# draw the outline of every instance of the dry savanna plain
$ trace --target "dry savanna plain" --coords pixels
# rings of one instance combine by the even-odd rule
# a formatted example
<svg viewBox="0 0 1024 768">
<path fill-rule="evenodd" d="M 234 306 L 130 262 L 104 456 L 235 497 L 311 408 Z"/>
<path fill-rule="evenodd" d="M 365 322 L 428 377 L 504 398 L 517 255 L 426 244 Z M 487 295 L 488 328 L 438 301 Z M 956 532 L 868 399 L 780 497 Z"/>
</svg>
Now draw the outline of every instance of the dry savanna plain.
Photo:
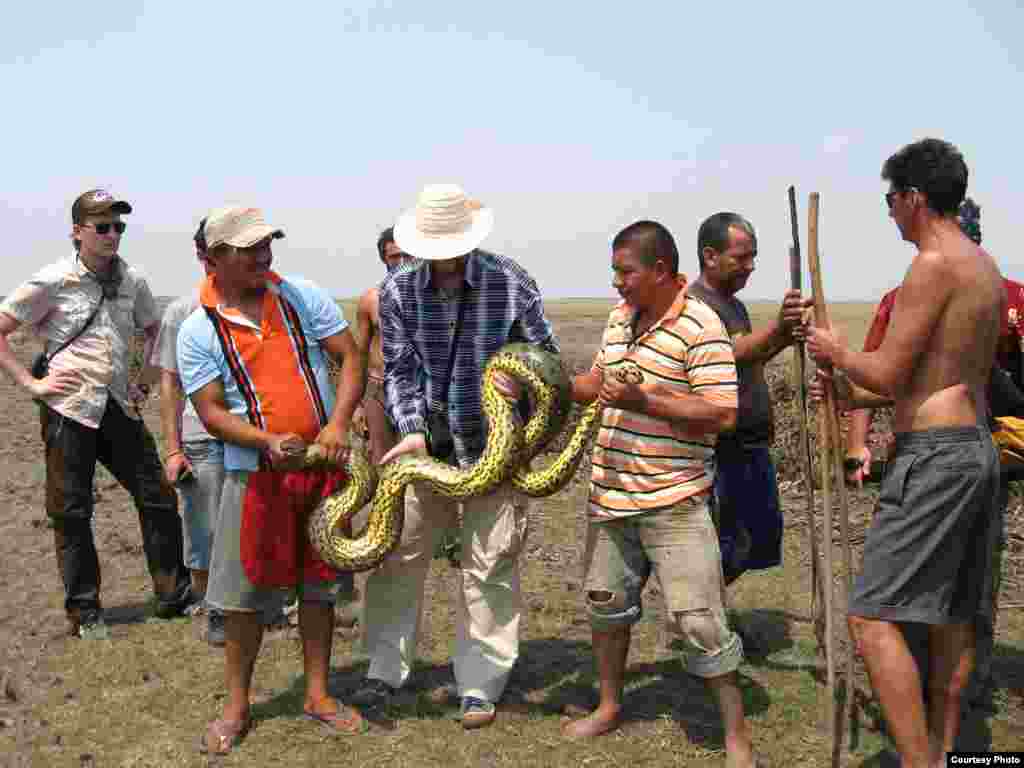
<svg viewBox="0 0 1024 768">
<path fill-rule="evenodd" d="M 6 438 L 0 446 L 0 481 L 5 501 L 0 530 L 0 766 L 252 766 L 505 766 L 718 765 L 724 762 L 722 733 L 715 707 L 700 682 L 686 675 L 663 624 L 658 590 L 649 584 L 630 654 L 625 693 L 626 722 L 620 731 L 589 743 L 569 743 L 560 738 L 560 720 L 596 702 L 596 680 L 581 587 L 581 563 L 588 461 L 569 488 L 532 506 L 529 535 L 522 557 L 524 603 L 521 656 L 492 728 L 465 733 L 456 720 L 457 704 L 447 697 L 458 573 L 443 555 L 434 560 L 429 577 L 419 661 L 412 686 L 375 720 L 370 733 L 356 737 L 331 736 L 299 718 L 302 688 L 300 639 L 294 626 L 267 633 L 256 668 L 252 731 L 232 756 L 208 762 L 196 749 L 207 722 L 219 713 L 224 693 L 222 653 L 203 642 L 204 621 L 154 619 L 136 514 L 128 496 L 103 469 L 96 476 L 95 530 L 103 571 L 103 600 L 111 630 L 110 640 L 86 642 L 67 638 L 52 538 L 43 507 L 44 467 L 35 405 L 4 378 L 0 388 L 7 410 Z M 829 764 L 825 677 L 811 616 L 809 519 L 821 537 L 821 493 L 811 511 L 798 455 L 798 418 L 787 350 L 769 366 L 777 412 L 776 459 L 786 523 L 784 565 L 744 576 L 730 591 L 731 615 L 757 643 L 740 669 L 741 685 L 758 752 L 767 766 Z M 1016 487 L 1010 499 L 992 691 L 964 714 L 961 743 L 964 749 L 1024 749 L 1024 516 Z M 587 367 L 596 349 L 610 301 L 564 300 L 547 303 L 570 370 Z M 857 709 L 841 759 L 849 766 L 895 765 L 894 754 L 862 669 L 857 668 Z M 331 677 L 334 693 L 343 698 L 356 687 L 367 665 L 358 641 L 359 592 L 354 602 L 339 609 Z M 878 487 L 850 492 L 850 530 L 856 564 Z M 829 312 L 854 345 L 862 340 L 874 306 L 867 304 L 833 304 Z M 27 362 L 39 347 L 36 339 L 20 335 L 13 340 L 20 358 Z M 158 403 L 154 398 L 143 409 L 150 428 L 159 434 Z M 751 304 L 757 325 L 775 311 L 771 304 Z M 885 414 L 877 418 L 871 440 L 885 442 Z M 833 613 L 841 626 L 842 604 Z"/>
</svg>

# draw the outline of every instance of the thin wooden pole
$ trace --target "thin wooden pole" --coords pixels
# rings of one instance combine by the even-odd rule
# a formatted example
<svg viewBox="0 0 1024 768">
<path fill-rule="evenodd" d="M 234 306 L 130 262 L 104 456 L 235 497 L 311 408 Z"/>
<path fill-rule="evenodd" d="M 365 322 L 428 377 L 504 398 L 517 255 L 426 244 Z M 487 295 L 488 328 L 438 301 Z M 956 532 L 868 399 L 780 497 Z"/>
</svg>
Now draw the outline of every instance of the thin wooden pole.
<svg viewBox="0 0 1024 768">
<path fill-rule="evenodd" d="M 830 416 L 833 423 L 832 430 L 835 440 L 833 452 L 837 482 L 839 488 L 840 514 L 840 544 L 842 552 L 842 568 L 840 597 L 843 607 L 843 615 L 846 616 L 853 571 L 850 531 L 848 494 L 845 482 L 844 457 L 845 451 L 841 438 L 841 433 L 837 410 L 833 410 Z M 854 693 L 854 668 L 855 654 L 851 636 L 847 625 L 844 620 L 839 631 L 845 647 L 840 727 L 844 729 L 849 725 L 851 735 L 858 728 L 857 715 L 858 707 Z"/>
<path fill-rule="evenodd" d="M 793 345 L 793 368 L 800 412 L 799 420 L 800 434 L 800 452 L 806 495 L 806 514 L 811 565 L 811 600 L 810 613 L 821 653 L 826 653 L 822 609 L 824 599 L 820 555 L 814 509 L 815 493 L 807 415 L 806 363 L 804 343 L 800 342 Z M 800 248 L 799 225 L 796 203 L 795 187 L 789 186 L 788 193 L 793 244 L 789 253 L 790 259 L 791 289 L 802 290 L 802 261 Z"/>
<path fill-rule="evenodd" d="M 819 434 L 823 437 L 826 448 L 822 464 L 823 485 L 827 488 L 824 513 L 827 601 L 832 602 L 834 574 L 832 563 L 833 513 L 831 503 L 831 477 L 834 472 L 839 491 L 841 542 L 843 558 L 841 594 L 844 602 L 848 596 L 852 562 L 849 538 L 848 501 L 844 479 L 843 458 L 840 429 L 834 387 L 830 384 L 825 387 L 825 413 L 819 415 L 819 424 L 824 427 Z M 853 695 L 853 653 L 845 622 L 841 623 L 845 649 L 841 705 L 836 710 L 835 685 L 835 636 L 833 628 L 834 618 L 829 605 L 826 618 L 826 632 L 832 651 L 829 670 L 831 691 L 829 704 L 830 730 L 832 738 L 832 765 L 839 766 L 848 712 Z M 829 327 L 820 263 L 818 240 L 819 196 L 812 192 L 811 201 L 813 235 L 809 233 L 809 259 L 813 286 L 815 325 L 824 328 Z"/>
<path fill-rule="evenodd" d="M 818 410 L 819 449 L 826 445 L 824 457 L 819 454 L 823 496 L 823 513 L 822 538 L 824 566 L 824 586 L 825 636 L 827 697 L 825 713 L 834 755 L 837 736 L 836 719 L 835 672 L 833 614 L 833 545 L 832 541 L 833 519 L 831 481 L 831 453 L 829 441 L 830 421 L 825 415 L 834 407 L 833 392 L 826 386 L 826 411 Z M 822 327 L 827 325 L 827 318 L 822 291 L 818 245 L 819 193 L 811 193 L 809 199 L 808 238 L 808 254 L 814 302 L 815 326 Z"/>
</svg>

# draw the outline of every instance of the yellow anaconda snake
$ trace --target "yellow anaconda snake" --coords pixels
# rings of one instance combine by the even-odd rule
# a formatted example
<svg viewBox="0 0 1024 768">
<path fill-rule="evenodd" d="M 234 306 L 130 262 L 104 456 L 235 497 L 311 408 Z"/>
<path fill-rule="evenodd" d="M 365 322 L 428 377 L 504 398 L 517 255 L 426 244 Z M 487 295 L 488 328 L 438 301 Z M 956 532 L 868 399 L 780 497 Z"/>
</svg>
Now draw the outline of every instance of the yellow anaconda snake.
<svg viewBox="0 0 1024 768">
<path fill-rule="evenodd" d="M 537 498 L 554 494 L 568 483 L 578 466 L 585 447 L 599 423 L 600 408 L 596 401 L 585 408 L 564 449 L 548 466 L 534 470 L 529 463 L 553 437 L 563 430 L 571 407 L 571 384 L 557 356 L 531 344 L 514 343 L 503 346 L 488 362 L 483 375 L 482 404 L 488 427 L 484 452 L 473 466 L 462 469 L 425 456 L 402 455 L 381 468 L 379 476 L 363 451 L 351 449 L 347 465 L 350 481 L 339 491 L 321 502 L 308 519 L 308 533 L 312 544 L 326 563 L 341 571 L 363 571 L 377 566 L 398 543 L 403 529 L 405 487 L 413 481 L 424 482 L 440 494 L 457 500 L 483 495 L 508 479 L 521 492 Z M 519 426 L 511 403 L 496 389 L 494 378 L 501 371 L 522 383 L 532 396 L 533 412 L 524 426 Z M 353 539 L 342 535 L 340 528 L 368 501 L 372 505 L 365 529 Z M 323 454 L 313 445 L 306 452 L 306 466 L 323 464 Z M 625 380 L 643 379 L 639 371 L 624 367 L 616 369 L 616 376 Z"/>
</svg>

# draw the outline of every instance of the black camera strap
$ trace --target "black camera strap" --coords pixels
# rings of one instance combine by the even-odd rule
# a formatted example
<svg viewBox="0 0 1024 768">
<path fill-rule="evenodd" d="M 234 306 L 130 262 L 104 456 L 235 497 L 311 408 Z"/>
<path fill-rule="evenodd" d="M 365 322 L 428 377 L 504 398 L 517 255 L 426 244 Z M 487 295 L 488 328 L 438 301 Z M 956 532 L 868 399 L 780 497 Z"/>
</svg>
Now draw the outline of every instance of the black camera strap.
<svg viewBox="0 0 1024 768">
<path fill-rule="evenodd" d="M 89 328 L 98 314 L 106 296 L 106 292 L 101 287 L 101 292 L 100 299 L 95 308 L 81 328 L 72 336 L 64 342 L 52 353 L 48 355 L 44 355 L 45 364 L 48 365 L 54 357 L 72 344 Z"/>
<path fill-rule="evenodd" d="M 464 316 L 466 305 L 468 304 L 471 292 L 467 284 L 463 283 L 465 287 L 462 293 L 455 327 L 453 333 L 449 356 L 448 370 L 441 399 L 443 405 L 447 410 L 447 400 L 456 361 L 458 340 Z"/>
</svg>

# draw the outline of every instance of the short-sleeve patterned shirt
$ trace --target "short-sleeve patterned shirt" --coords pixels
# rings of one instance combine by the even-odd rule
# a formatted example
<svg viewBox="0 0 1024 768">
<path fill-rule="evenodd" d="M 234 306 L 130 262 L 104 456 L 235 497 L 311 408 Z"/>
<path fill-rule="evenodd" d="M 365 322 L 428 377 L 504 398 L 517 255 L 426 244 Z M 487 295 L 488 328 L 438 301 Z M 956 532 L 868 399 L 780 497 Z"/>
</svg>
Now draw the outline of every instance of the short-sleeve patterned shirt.
<svg viewBox="0 0 1024 768">
<path fill-rule="evenodd" d="M 689 497 L 709 493 L 714 481 L 714 449 L 718 436 L 693 426 L 623 409 L 605 407 L 593 454 L 589 512 L 594 519 L 620 518 L 672 506 Z M 606 375 L 628 361 L 641 369 L 644 379 L 642 387 L 649 387 L 660 393 L 700 397 L 713 404 L 734 409 L 738 406 L 737 374 L 731 341 L 717 314 L 705 303 L 686 294 L 685 279 L 681 277 L 679 295 L 664 317 L 634 339 L 634 311 L 621 301 L 610 314 L 594 369 Z"/>
<path fill-rule="evenodd" d="M 108 401 L 111 395 L 129 417 L 138 419 L 139 415 L 128 397 L 130 355 L 136 331 L 152 327 L 160 320 L 154 299 L 146 280 L 136 269 L 118 258 L 115 264 L 118 279 L 116 296 L 105 298 L 94 321 L 71 345 L 52 358 L 50 365 L 51 372 L 71 371 L 76 377 L 79 385 L 68 395 L 48 395 L 44 401 L 53 410 L 88 427 L 98 428 Z M 97 278 L 76 256 L 47 265 L 3 300 L 0 311 L 27 325 L 46 341 L 46 351 L 51 354 L 66 340 L 73 337 L 84 325 L 101 300 L 103 288 Z"/>
</svg>

